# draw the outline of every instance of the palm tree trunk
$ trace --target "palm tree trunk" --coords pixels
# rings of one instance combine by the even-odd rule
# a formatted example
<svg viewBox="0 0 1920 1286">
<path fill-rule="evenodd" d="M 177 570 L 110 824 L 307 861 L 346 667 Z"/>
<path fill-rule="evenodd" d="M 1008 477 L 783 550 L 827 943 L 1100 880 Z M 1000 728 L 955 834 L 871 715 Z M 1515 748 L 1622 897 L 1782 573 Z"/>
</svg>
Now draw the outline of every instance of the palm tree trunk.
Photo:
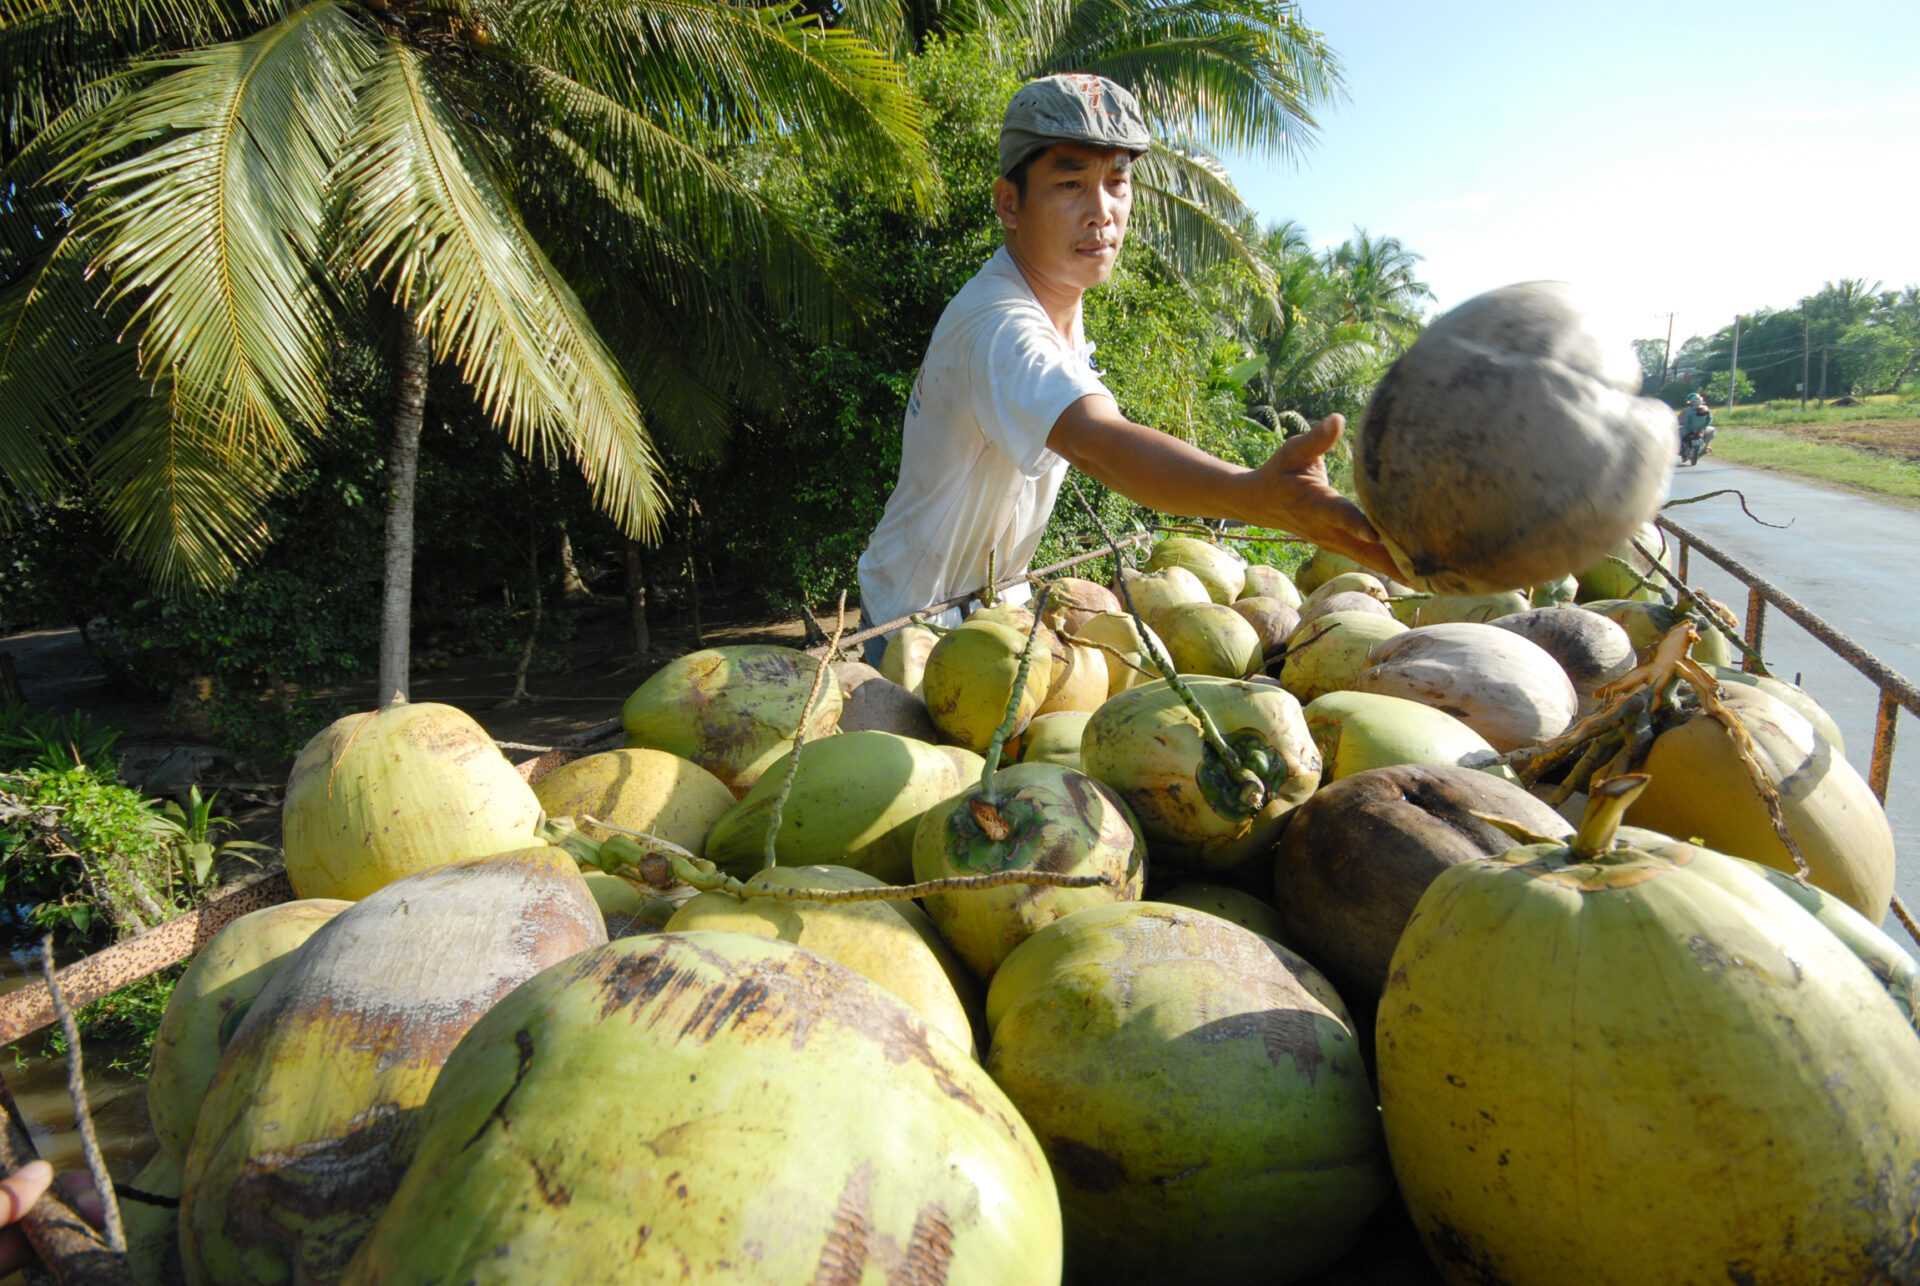
<svg viewBox="0 0 1920 1286">
<path fill-rule="evenodd" d="M 429 354 L 426 339 L 404 312 L 400 321 L 398 393 L 388 470 L 389 484 L 385 532 L 385 575 L 380 624 L 379 661 L 379 690 L 381 707 L 409 699 L 410 617 L 414 543 L 415 493 Z"/>
</svg>

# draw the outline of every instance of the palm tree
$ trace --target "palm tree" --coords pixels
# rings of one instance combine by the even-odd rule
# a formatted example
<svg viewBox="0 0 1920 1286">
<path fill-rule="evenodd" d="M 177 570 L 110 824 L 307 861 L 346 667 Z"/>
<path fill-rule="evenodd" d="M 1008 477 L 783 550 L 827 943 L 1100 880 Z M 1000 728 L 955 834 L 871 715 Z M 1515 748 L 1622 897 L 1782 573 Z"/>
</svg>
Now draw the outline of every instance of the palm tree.
<svg viewBox="0 0 1920 1286">
<path fill-rule="evenodd" d="M 218 583 L 267 540 L 262 506 L 327 421 L 328 370 L 340 339 L 391 318 L 397 376 L 381 644 L 381 693 L 405 693 L 413 488 L 429 361 L 452 362 L 488 416 L 524 455 L 573 458 L 603 509 L 636 537 L 655 530 L 666 501 L 643 404 L 697 435 L 741 383 L 742 361 L 781 320 L 818 324 L 849 302 L 827 247 L 726 165 L 732 151 L 777 137 L 863 159 L 905 204 L 934 199 L 917 106 L 891 60 L 860 37 L 778 9 L 703 0 L 309 0 L 118 0 L 0 0 L 0 442 L 0 477 L 29 502 L 81 467 L 128 549 L 163 583 Z"/>
<path fill-rule="evenodd" d="M 1327 272 L 1341 285 L 1344 320 L 1368 327 L 1380 345 L 1402 349 L 1423 324 L 1425 304 L 1434 298 L 1432 290 L 1415 275 L 1423 256 L 1407 250 L 1396 237 L 1372 237 L 1364 228 L 1355 228 L 1354 236 L 1326 255 Z"/>
</svg>

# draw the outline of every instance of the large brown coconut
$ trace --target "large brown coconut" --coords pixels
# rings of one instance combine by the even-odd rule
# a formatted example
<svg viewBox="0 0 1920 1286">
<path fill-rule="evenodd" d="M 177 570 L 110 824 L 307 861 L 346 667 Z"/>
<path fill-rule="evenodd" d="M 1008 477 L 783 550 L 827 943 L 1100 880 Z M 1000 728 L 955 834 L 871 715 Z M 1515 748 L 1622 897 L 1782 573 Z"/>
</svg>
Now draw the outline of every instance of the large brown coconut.
<svg viewBox="0 0 1920 1286">
<path fill-rule="evenodd" d="M 1542 648 L 1560 664 L 1583 702 L 1591 698 L 1597 688 L 1627 674 L 1636 664 L 1635 649 L 1626 631 L 1614 621 L 1583 608 L 1568 605 L 1535 608 L 1494 619 L 1488 623 L 1516 634 Z"/>
<path fill-rule="evenodd" d="M 1418 628 L 1384 641 L 1371 649 L 1368 667 L 1353 680 L 1352 690 L 1397 696 L 1431 705 L 1460 719 L 1503 753 L 1525 746 L 1541 745 L 1568 728 L 1578 711 L 1578 698 L 1570 679 L 1548 653 L 1519 635 L 1484 624 L 1460 622 Z"/>
<path fill-rule="evenodd" d="M 1385 986 L 1393 950 L 1426 885 L 1451 865 L 1502 853 L 1521 842 L 1474 814 L 1503 818 L 1547 837 L 1570 835 L 1574 827 L 1520 787 L 1475 769 L 1451 765 L 1407 764 L 1356 773 L 1325 786 L 1297 810 L 1276 849 L 1273 887 L 1286 941 L 1319 965 L 1357 1014 L 1370 1014 Z"/>
<path fill-rule="evenodd" d="M 1442 315 L 1387 372 L 1372 394 L 1354 443 L 1354 472 L 1359 502 L 1382 537 L 1403 577 L 1417 588 L 1448 594 L 1490 594 L 1587 569 L 1655 514 L 1667 491 L 1675 457 L 1674 420 L 1666 404 L 1636 395 L 1642 378 L 1625 351 L 1615 352 L 1596 334 L 1571 289 L 1561 282 L 1527 282 L 1487 292 Z"/>
</svg>

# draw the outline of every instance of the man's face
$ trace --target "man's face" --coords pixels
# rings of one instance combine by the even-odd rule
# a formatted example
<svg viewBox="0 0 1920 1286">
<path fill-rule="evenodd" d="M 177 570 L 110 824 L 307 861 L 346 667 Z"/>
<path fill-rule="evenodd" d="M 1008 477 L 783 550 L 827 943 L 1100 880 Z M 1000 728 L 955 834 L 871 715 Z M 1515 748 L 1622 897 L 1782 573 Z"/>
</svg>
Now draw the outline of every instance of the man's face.
<svg viewBox="0 0 1920 1286">
<path fill-rule="evenodd" d="M 1104 281 L 1111 274 L 1127 227 L 1133 196 L 1131 177 L 1132 156 L 1124 149 L 1107 149 L 1076 143 L 1055 143 L 1030 162 L 1024 201 L 1010 179 L 997 180 L 994 191 L 995 210 L 1006 230 L 1008 246 L 1025 269 L 1038 272 L 1061 285 L 1083 290 Z"/>
</svg>

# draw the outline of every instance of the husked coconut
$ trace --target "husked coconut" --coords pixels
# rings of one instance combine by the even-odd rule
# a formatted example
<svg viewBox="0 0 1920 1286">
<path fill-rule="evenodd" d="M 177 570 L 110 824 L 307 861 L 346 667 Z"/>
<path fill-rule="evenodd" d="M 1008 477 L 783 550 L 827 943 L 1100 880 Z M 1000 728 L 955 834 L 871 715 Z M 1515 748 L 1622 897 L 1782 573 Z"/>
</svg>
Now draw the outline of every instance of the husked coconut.
<svg viewBox="0 0 1920 1286">
<path fill-rule="evenodd" d="M 1258 597 L 1271 598 L 1297 610 L 1302 600 L 1301 591 L 1291 578 L 1276 568 L 1266 564 L 1257 563 L 1248 565 L 1246 572 L 1246 582 L 1241 595 L 1242 599 Z"/>
<path fill-rule="evenodd" d="M 1666 495 L 1675 459 L 1674 415 L 1663 402 L 1637 396 L 1642 376 L 1623 344 L 1617 351 L 1596 333 L 1570 288 L 1561 282 L 1528 282 L 1489 291 L 1444 314 L 1395 362 L 1374 389 L 1353 445 L 1356 495 L 1405 579 L 1419 589 L 1452 594 L 1482 594 L 1533 584 L 1591 566 L 1654 514 Z"/>
<path fill-rule="evenodd" d="M 1635 649 L 1625 630 L 1612 620 L 1583 608 L 1568 605 L 1535 608 L 1494 619 L 1488 623 L 1533 642 L 1555 659 L 1573 683 L 1578 696 L 1584 701 L 1599 687 L 1625 675 L 1636 665 Z"/>
<path fill-rule="evenodd" d="M 1404 697 L 1444 710 L 1472 728 L 1502 753 L 1524 746 L 1539 745 L 1566 730 L 1578 711 L 1578 696 L 1569 677 L 1545 650 L 1513 632 L 1478 623 L 1452 623 L 1418 628 L 1382 642 L 1369 653 L 1369 666 L 1354 679 L 1352 690 Z"/>
<path fill-rule="evenodd" d="M 1300 623 L 1299 610 L 1276 599 L 1263 596 L 1252 596 L 1239 598 L 1230 606 L 1252 625 L 1260 639 L 1263 660 L 1270 660 L 1284 652 L 1286 641 Z"/>
</svg>

